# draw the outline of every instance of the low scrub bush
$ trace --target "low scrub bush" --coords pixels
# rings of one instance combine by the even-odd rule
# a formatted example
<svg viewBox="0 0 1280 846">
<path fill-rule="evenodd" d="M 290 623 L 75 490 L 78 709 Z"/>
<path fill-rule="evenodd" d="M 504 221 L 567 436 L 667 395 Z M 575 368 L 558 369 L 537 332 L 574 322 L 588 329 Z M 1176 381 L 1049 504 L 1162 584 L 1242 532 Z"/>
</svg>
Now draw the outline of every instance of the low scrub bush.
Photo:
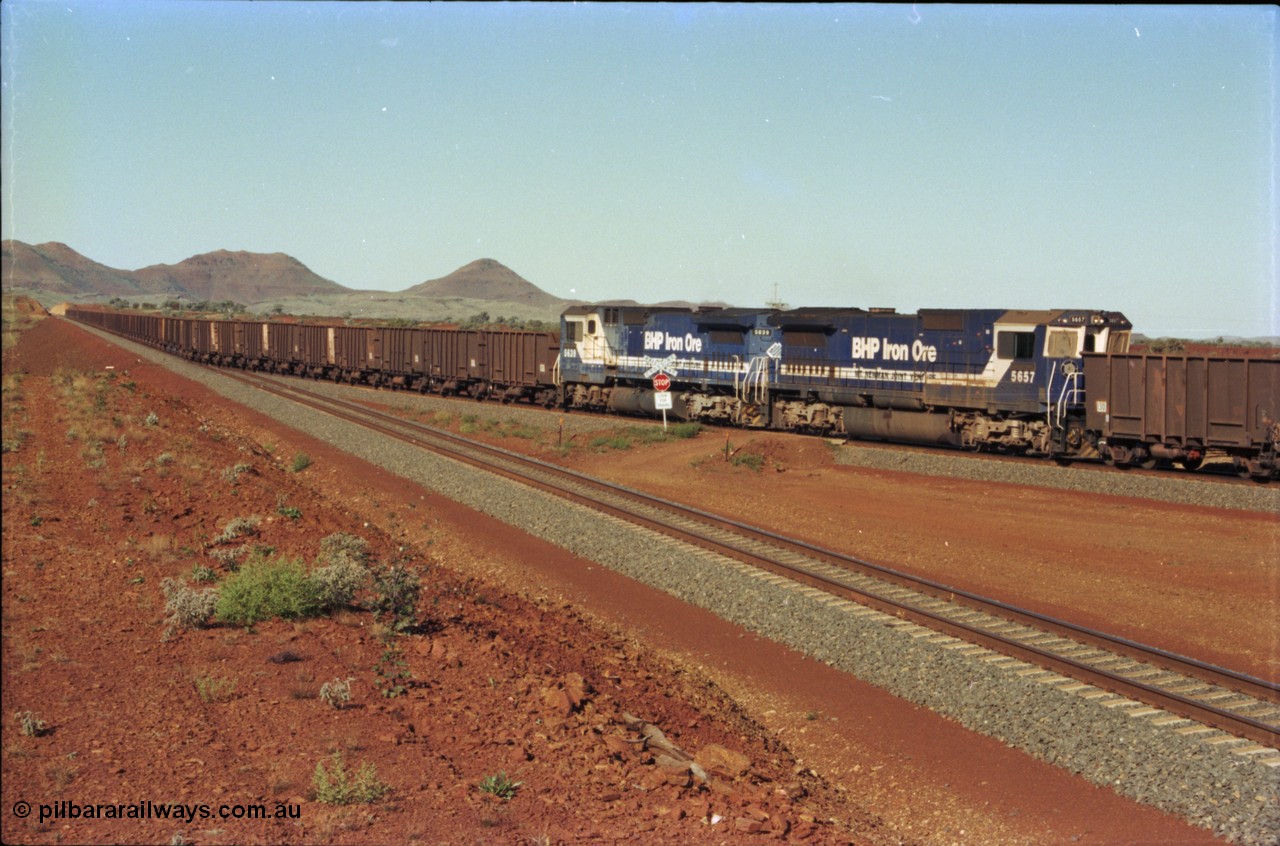
<svg viewBox="0 0 1280 846">
<path fill-rule="evenodd" d="M 46 729 L 46 725 L 45 721 L 39 719 L 30 711 L 21 711 L 14 714 L 15 721 L 19 723 L 21 732 L 25 736 L 37 737 L 43 735 Z"/>
<path fill-rule="evenodd" d="M 225 581 L 218 598 L 216 612 L 218 619 L 232 624 L 248 626 L 271 618 L 300 619 L 319 615 L 325 609 L 320 587 L 306 572 L 301 560 L 281 558 L 266 560 L 251 560 Z"/>
<path fill-rule="evenodd" d="M 395 698 L 407 694 L 409 685 L 414 681 L 410 673 L 402 651 L 393 634 L 386 639 L 384 651 L 373 668 L 375 676 L 375 684 L 385 698 Z"/>
<path fill-rule="evenodd" d="M 350 684 L 353 678 L 342 679 L 336 678 L 320 686 L 319 698 L 334 708 L 340 710 L 344 708 L 351 701 L 351 689 Z"/>
<path fill-rule="evenodd" d="M 333 563 L 338 560 L 349 560 L 362 565 L 368 563 L 368 544 L 363 538 L 346 533 L 333 533 L 320 541 L 320 556 L 317 563 L 323 566 Z"/>
<path fill-rule="evenodd" d="M 304 453 L 296 453 L 292 461 L 291 468 L 292 472 L 296 473 L 300 472 L 310 466 L 312 462 L 309 456 Z"/>
<path fill-rule="evenodd" d="M 241 545 L 239 546 L 214 549 L 209 552 L 209 556 L 230 570 L 234 570 L 238 568 L 237 559 L 246 554 L 249 550 L 248 545 Z"/>
<path fill-rule="evenodd" d="M 505 772 L 501 772 L 486 777 L 479 783 L 479 790 L 505 800 L 512 798 L 523 783 L 510 779 Z"/>
<path fill-rule="evenodd" d="M 253 470 L 252 465 L 247 463 L 237 463 L 231 467 L 224 469 L 222 476 L 225 481 L 231 484 L 235 484 L 240 476 Z"/>
<path fill-rule="evenodd" d="M 234 696 L 237 685 L 236 680 L 208 674 L 197 677 L 195 681 L 195 686 L 200 699 L 205 703 L 227 701 Z"/>
<path fill-rule="evenodd" d="M 367 567 L 349 559 L 342 558 L 314 570 L 310 577 L 318 593 L 321 605 L 327 611 L 350 605 L 359 591 L 363 589 L 369 581 L 370 573 Z"/>
<path fill-rule="evenodd" d="M 217 579 L 217 573 L 212 568 L 199 564 L 197 564 L 192 567 L 191 576 L 193 581 L 205 583 L 215 582 Z"/>
<path fill-rule="evenodd" d="M 195 590 L 178 579 L 165 578 L 161 586 L 165 599 L 167 635 L 178 629 L 193 629 L 205 626 L 213 616 L 219 602 L 218 590 L 214 588 Z"/>
<path fill-rule="evenodd" d="M 253 536 L 257 534 L 257 527 L 262 519 L 255 515 L 246 518 L 240 517 L 234 518 L 225 525 L 222 532 L 215 539 L 215 543 L 225 543 L 243 537 Z"/>
<path fill-rule="evenodd" d="M 380 568 L 373 574 L 374 582 L 373 587 L 375 595 L 372 605 L 375 618 L 395 634 L 411 630 L 417 623 L 417 606 L 421 588 L 418 572 L 397 563 Z"/>
<path fill-rule="evenodd" d="M 326 769 L 324 761 L 318 763 L 313 778 L 313 784 L 317 801 L 328 804 L 343 805 L 360 803 L 365 804 L 374 802 L 390 791 L 389 787 L 378 779 L 375 767 L 369 761 L 362 764 L 353 779 L 349 776 L 341 752 L 334 752 L 330 760 L 330 768 Z"/>
<path fill-rule="evenodd" d="M 367 544 L 363 539 L 346 533 L 335 533 L 324 538 L 320 545 L 320 553 L 316 561 L 317 567 L 311 574 L 320 591 L 322 603 L 326 609 L 331 610 L 352 604 L 356 594 L 366 586 L 371 576 L 367 563 L 368 559 Z"/>
</svg>

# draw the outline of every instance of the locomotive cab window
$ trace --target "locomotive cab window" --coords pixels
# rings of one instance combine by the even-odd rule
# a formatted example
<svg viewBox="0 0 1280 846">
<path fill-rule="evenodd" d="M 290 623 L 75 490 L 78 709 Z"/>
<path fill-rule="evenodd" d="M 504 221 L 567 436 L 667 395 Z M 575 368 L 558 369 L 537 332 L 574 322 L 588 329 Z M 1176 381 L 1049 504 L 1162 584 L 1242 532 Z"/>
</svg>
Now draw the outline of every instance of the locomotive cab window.
<svg viewBox="0 0 1280 846">
<path fill-rule="evenodd" d="M 1045 356 L 1051 358 L 1074 358 L 1079 356 L 1079 333 L 1075 330 L 1068 330 L 1055 329 L 1048 332 Z"/>
<path fill-rule="evenodd" d="M 1035 335 L 1033 331 L 1002 331 L 997 334 L 997 357 L 1003 360 L 1033 359 L 1035 354 Z"/>
</svg>

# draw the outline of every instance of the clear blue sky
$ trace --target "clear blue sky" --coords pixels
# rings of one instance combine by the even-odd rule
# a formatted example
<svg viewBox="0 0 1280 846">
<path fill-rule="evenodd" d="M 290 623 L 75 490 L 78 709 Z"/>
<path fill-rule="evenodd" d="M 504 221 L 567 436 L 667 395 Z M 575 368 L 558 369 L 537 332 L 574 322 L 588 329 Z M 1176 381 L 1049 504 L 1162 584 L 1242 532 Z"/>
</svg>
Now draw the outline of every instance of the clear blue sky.
<svg viewBox="0 0 1280 846">
<path fill-rule="evenodd" d="M 354 288 L 400 290 L 484 256 L 496 259 L 552 294 L 564 297 L 717 300 L 753 307 L 778 295 L 790 304 L 922 307 L 1098 307 L 1122 310 L 1148 335 L 1280 334 L 1276 272 L 1277 11 L 1270 7 L 1024 7 L 769 5 L 390 4 L 5 0 L 0 6 L 3 89 L 3 237 L 34 243 L 57 240 L 104 264 L 130 270 L 221 248 L 291 254 L 323 276 Z"/>
</svg>

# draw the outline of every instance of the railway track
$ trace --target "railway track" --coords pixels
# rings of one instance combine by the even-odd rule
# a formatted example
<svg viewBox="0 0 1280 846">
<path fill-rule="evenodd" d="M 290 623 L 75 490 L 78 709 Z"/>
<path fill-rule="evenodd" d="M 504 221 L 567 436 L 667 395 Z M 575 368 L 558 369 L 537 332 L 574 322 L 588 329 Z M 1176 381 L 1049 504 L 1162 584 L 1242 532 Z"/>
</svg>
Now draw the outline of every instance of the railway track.
<svg viewBox="0 0 1280 846">
<path fill-rule="evenodd" d="M 222 370 L 228 377 L 381 433 L 717 553 L 832 597 L 890 616 L 893 624 L 957 642 L 959 648 L 988 650 L 1041 669 L 1049 681 L 1088 696 L 1108 697 L 1101 704 L 1154 709 L 1153 718 L 1167 721 L 1174 730 L 1188 734 L 1219 731 L 1253 743 L 1236 751 L 1280 764 L 1280 685 L 1026 610 L 623 487 L 350 402 L 324 397 L 274 378 Z"/>
</svg>

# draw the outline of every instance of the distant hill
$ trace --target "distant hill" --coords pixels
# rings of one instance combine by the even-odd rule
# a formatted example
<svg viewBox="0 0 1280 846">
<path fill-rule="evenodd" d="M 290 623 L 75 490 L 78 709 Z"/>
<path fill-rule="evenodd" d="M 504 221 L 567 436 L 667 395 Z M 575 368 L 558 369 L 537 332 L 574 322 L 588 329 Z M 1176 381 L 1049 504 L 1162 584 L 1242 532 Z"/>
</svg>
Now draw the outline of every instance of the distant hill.
<svg viewBox="0 0 1280 846">
<path fill-rule="evenodd" d="M 254 303 L 281 297 L 350 293 L 350 289 L 317 275 L 299 261 L 283 253 L 267 254 L 220 250 L 195 256 L 174 265 L 152 265 L 134 272 L 135 277 L 152 287 L 183 291 L 192 300 L 223 301 Z"/>
<path fill-rule="evenodd" d="M 267 254 L 221 251 L 195 256 L 174 265 L 155 265 L 132 271 L 112 268 L 88 259 L 66 245 L 54 242 L 32 246 L 13 239 L 2 243 L 2 266 L 0 270 L 6 289 L 48 293 L 72 299 L 140 298 L 256 302 L 282 296 L 348 293 L 349 289 L 316 275 L 297 260 L 281 253 Z"/>
<path fill-rule="evenodd" d="M 567 302 L 541 290 L 499 262 L 488 258 L 482 258 L 464 266 L 443 277 L 426 281 L 407 289 L 404 293 L 411 296 L 425 296 L 435 298 L 449 298 L 454 297 L 478 300 L 489 300 L 540 307 L 557 307 Z"/>
<path fill-rule="evenodd" d="M 567 302 L 543 291 L 494 259 L 480 259 L 441 277 L 400 292 L 355 290 L 319 276 L 297 260 L 284 253 L 267 254 L 224 250 L 198 255 L 173 265 L 157 264 L 134 271 L 111 268 L 88 259 L 63 243 L 48 243 L 32 246 L 16 240 L 3 241 L 3 266 L 0 272 L 5 292 L 29 294 L 47 306 L 66 301 L 86 303 L 121 298 L 134 304 L 169 300 L 243 303 L 251 311 L 268 312 L 279 308 L 291 314 L 361 318 L 389 318 L 456 323 L 484 313 L 511 319 L 555 322 Z"/>
<path fill-rule="evenodd" d="M 124 297 L 143 295 L 173 295 L 178 292 L 164 286 L 156 288 L 136 278 L 130 271 L 114 269 L 88 259 L 62 243 L 52 242 L 32 246 L 16 240 L 5 240 L 0 245 L 0 276 L 7 290 L 22 289 L 47 292 L 73 298 L 89 296 Z"/>
</svg>

